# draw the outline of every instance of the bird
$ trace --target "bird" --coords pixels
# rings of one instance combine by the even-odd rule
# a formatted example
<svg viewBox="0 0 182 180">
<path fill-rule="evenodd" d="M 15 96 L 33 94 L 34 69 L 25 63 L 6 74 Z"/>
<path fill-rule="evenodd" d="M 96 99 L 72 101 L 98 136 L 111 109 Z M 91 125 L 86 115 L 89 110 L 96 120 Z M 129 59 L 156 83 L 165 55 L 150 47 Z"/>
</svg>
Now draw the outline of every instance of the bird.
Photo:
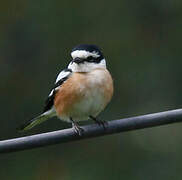
<svg viewBox="0 0 182 180">
<path fill-rule="evenodd" d="M 19 129 L 20 131 L 24 131 L 28 130 L 41 123 L 55 116 L 57 116 L 60 120 L 65 121 L 72 124 L 73 128 L 78 135 L 82 135 L 84 131 L 78 124 L 78 122 L 90 119 L 94 120 L 95 122 L 104 127 L 106 122 L 101 120 L 97 119 L 98 114 L 105 109 L 106 106 L 110 101 L 113 95 L 114 88 L 113 87 L 113 80 L 111 75 L 106 66 L 106 61 L 102 52 L 98 46 L 90 44 L 81 44 L 74 47 L 71 52 L 71 60 L 66 69 L 63 70 L 59 73 L 47 99 L 46 99 L 43 111 L 40 115 L 23 124 Z"/>
</svg>

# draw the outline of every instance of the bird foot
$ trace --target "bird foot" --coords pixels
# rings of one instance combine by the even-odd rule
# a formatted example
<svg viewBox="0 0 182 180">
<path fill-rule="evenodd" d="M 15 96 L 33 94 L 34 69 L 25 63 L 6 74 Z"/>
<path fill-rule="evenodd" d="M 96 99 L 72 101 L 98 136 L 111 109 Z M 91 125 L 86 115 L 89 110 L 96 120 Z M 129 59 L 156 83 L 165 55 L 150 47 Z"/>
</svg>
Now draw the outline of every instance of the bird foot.
<svg viewBox="0 0 182 180">
<path fill-rule="evenodd" d="M 73 125 L 74 131 L 80 136 L 82 136 L 84 131 L 85 130 L 77 125 Z"/>
<path fill-rule="evenodd" d="M 74 130 L 76 133 L 77 134 L 80 136 L 82 136 L 84 131 L 84 129 L 82 128 L 74 121 L 73 120 L 71 117 L 70 119 L 72 123 L 72 126 Z"/>
<path fill-rule="evenodd" d="M 108 125 L 108 122 L 103 120 L 99 120 L 96 118 L 92 116 L 89 117 L 96 122 L 99 126 L 103 126 L 104 129 L 106 129 L 106 125 Z"/>
</svg>

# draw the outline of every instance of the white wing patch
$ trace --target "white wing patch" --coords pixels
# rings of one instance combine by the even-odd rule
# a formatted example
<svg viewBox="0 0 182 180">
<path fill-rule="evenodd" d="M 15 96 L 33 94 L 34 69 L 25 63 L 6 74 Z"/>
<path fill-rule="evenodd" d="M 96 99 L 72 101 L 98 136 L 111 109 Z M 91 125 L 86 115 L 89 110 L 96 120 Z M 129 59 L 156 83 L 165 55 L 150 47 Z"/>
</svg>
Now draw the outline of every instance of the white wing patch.
<svg viewBox="0 0 182 180">
<path fill-rule="evenodd" d="M 69 71 L 68 71 L 65 70 L 61 71 L 57 77 L 56 82 L 54 83 L 56 83 L 61 79 L 62 79 L 67 76 L 70 75 L 71 72 Z"/>
<path fill-rule="evenodd" d="M 72 73 L 71 70 L 67 69 L 66 69 L 62 71 L 58 74 L 58 75 L 56 79 L 55 84 L 59 82 L 57 81 L 59 81 L 67 77 Z M 59 86 L 55 88 L 50 92 L 49 96 L 52 96 L 54 91 L 55 90 L 59 89 L 60 86 Z"/>
</svg>

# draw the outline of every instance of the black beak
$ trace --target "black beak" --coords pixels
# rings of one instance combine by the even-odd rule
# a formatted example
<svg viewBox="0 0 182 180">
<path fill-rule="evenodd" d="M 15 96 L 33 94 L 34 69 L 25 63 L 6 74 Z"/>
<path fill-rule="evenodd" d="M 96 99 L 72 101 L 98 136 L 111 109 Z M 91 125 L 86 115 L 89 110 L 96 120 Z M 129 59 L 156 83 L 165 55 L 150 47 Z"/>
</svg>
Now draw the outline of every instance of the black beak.
<svg viewBox="0 0 182 180">
<path fill-rule="evenodd" d="M 83 59 L 77 57 L 71 61 L 78 64 L 83 63 Z"/>
</svg>

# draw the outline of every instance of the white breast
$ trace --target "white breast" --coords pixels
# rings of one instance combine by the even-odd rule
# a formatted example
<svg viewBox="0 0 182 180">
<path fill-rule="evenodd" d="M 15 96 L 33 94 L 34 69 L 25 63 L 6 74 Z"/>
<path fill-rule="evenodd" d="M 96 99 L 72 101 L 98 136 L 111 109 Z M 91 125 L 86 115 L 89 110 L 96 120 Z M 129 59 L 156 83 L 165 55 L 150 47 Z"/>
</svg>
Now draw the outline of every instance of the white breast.
<svg viewBox="0 0 182 180">
<path fill-rule="evenodd" d="M 104 109 L 110 99 L 108 100 L 106 93 L 106 89 L 112 88 L 110 87 L 113 83 L 108 83 L 108 77 L 110 82 L 111 81 L 112 81 L 111 77 L 109 73 L 106 69 L 97 69 L 93 71 L 85 74 L 84 77 L 84 81 L 83 81 L 79 83 L 78 81 L 78 86 L 80 93 L 81 96 L 83 96 L 79 102 L 75 103 L 72 110 L 71 114 L 69 116 L 73 118 L 76 121 L 87 120 L 90 115 L 94 116 L 95 117 Z"/>
</svg>

